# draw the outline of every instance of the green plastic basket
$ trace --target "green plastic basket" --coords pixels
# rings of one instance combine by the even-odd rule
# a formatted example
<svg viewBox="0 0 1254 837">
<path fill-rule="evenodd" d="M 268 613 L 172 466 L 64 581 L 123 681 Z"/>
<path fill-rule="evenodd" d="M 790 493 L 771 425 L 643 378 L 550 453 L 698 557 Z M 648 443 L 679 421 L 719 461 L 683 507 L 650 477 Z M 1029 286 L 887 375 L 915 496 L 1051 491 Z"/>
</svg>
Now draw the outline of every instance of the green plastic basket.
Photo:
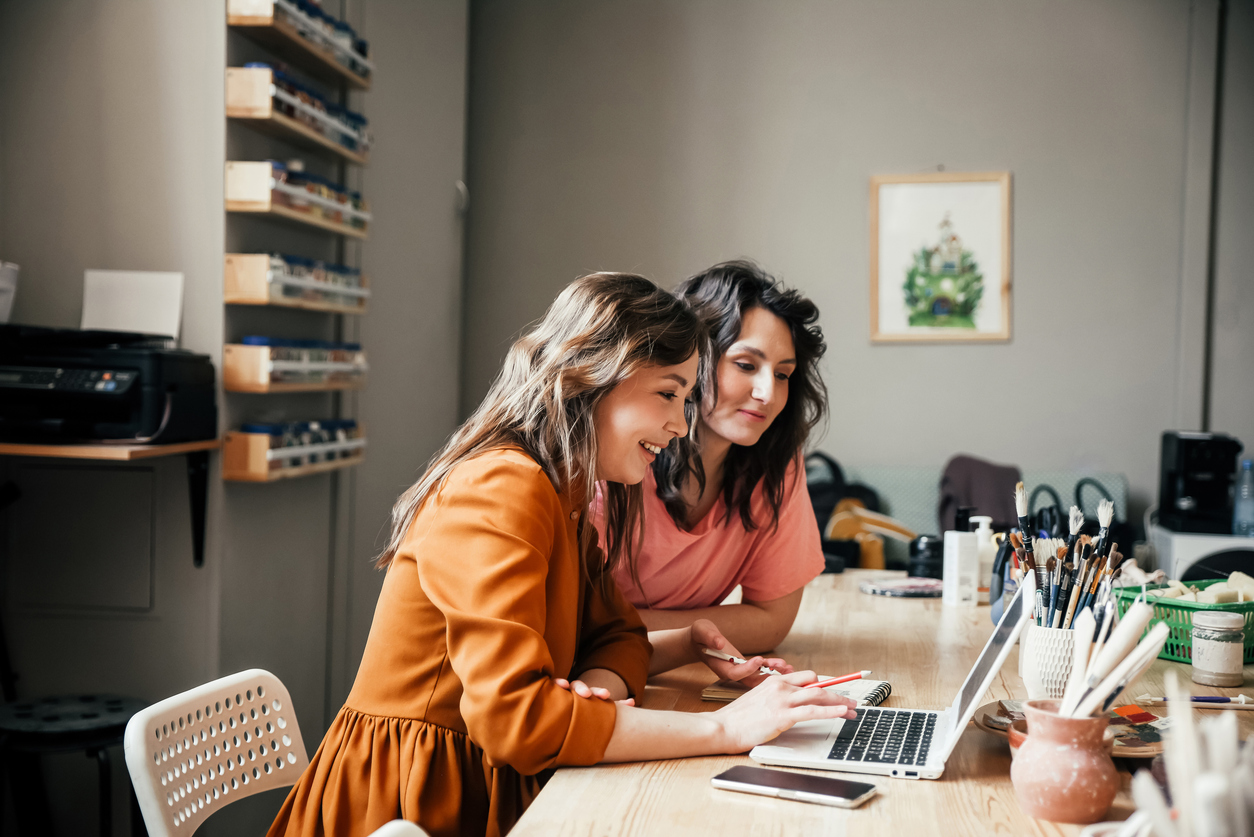
<svg viewBox="0 0 1254 837">
<path fill-rule="evenodd" d="M 1151 628 L 1157 621 L 1167 622 L 1171 632 L 1158 658 L 1181 662 L 1190 663 L 1192 658 L 1192 619 L 1195 612 L 1223 611 L 1242 614 L 1245 618 L 1244 641 L 1244 664 L 1254 663 L 1254 602 L 1211 604 L 1180 602 L 1175 599 L 1159 599 L 1151 596 L 1146 599 L 1154 607 L 1154 615 L 1150 623 Z M 1143 590 L 1138 586 L 1116 588 L 1116 601 L 1121 619 Z M 1184 582 L 1187 586 L 1195 586 L 1201 591 L 1223 579 Z M 1146 590 L 1160 589 L 1169 585 L 1146 585 Z"/>
</svg>

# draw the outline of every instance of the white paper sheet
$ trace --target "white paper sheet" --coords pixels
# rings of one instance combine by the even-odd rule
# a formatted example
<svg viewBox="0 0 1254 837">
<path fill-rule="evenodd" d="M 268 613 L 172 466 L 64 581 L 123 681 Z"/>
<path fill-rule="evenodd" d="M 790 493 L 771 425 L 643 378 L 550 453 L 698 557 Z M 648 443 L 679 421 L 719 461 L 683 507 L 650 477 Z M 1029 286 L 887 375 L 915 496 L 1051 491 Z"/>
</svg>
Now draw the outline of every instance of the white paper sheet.
<svg viewBox="0 0 1254 837">
<path fill-rule="evenodd" d="M 180 272 L 86 270 L 85 277 L 81 328 L 134 332 L 168 336 L 178 339 L 180 328 L 184 275 Z"/>
</svg>

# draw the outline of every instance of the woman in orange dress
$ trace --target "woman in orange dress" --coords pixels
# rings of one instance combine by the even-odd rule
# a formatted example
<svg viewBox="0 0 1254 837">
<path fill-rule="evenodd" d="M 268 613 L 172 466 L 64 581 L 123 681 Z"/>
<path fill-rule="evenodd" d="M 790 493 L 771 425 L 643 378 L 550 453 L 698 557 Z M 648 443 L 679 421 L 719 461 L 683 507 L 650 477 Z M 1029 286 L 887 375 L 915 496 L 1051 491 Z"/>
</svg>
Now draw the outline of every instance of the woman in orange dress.
<svg viewBox="0 0 1254 837">
<path fill-rule="evenodd" d="M 701 644 L 733 650 L 709 622 L 654 634 L 652 648 L 637 613 L 620 595 L 609 573 L 631 550 L 640 530 L 640 481 L 659 451 L 688 430 L 688 397 L 696 381 L 705 332 L 686 304 L 638 276 L 596 273 L 576 281 L 559 296 L 542 322 L 513 346 L 487 397 L 393 509 L 393 535 L 379 562 L 388 570 L 354 688 L 269 831 L 269 835 L 366 835 L 398 816 L 417 822 L 433 835 L 505 835 L 539 791 L 547 771 L 560 766 L 742 752 L 804 719 L 843 717 L 849 702 L 823 690 L 799 688 L 814 678 L 812 671 L 767 678 L 743 698 L 712 714 L 646 711 L 633 705 L 649 673 L 697 660 Z M 585 517 L 594 482 L 605 479 L 606 536 L 604 553 Z M 713 661 L 720 676 L 745 677 L 764 660 L 755 657 L 739 667 Z"/>
</svg>

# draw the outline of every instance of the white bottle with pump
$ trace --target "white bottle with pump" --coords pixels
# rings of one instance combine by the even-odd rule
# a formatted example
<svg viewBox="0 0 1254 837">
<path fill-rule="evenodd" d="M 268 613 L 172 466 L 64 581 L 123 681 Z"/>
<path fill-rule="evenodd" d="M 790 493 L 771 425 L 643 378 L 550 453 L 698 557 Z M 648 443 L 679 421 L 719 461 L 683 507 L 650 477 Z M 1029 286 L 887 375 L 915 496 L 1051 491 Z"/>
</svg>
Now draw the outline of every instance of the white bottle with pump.
<svg viewBox="0 0 1254 837">
<path fill-rule="evenodd" d="M 990 585 L 993 568 L 996 559 L 997 547 L 993 541 L 992 518 L 987 516 L 971 516 L 970 521 L 978 525 L 974 533 L 976 539 L 978 559 L 977 596 L 979 604 L 990 604 Z"/>
<path fill-rule="evenodd" d="M 977 575 L 979 567 L 976 533 L 971 532 L 951 531 L 944 532 L 943 549 L 943 577 L 942 598 L 943 606 L 964 607 L 975 606 L 978 602 L 978 580 Z"/>
</svg>

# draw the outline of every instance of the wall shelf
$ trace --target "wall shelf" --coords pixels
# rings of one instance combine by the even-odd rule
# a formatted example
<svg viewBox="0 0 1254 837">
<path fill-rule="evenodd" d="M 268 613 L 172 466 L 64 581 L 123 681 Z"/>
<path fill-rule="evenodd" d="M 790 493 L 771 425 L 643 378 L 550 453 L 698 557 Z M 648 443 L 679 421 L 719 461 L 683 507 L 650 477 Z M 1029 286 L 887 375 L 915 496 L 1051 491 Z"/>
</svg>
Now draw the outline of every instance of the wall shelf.
<svg viewBox="0 0 1254 837">
<path fill-rule="evenodd" d="M 227 161 L 225 176 L 225 209 L 230 212 L 267 215 L 297 222 L 340 234 L 364 240 L 368 237 L 368 227 L 357 227 L 341 222 L 317 216 L 281 203 L 274 199 L 275 190 L 271 186 L 272 179 L 270 162 Z"/>
<path fill-rule="evenodd" d="M 222 439 L 206 440 L 157 445 L 84 443 L 62 444 L 0 443 L 0 455 L 121 461 L 130 461 L 213 450 L 222 447 Z"/>
<path fill-rule="evenodd" d="M 52 444 L 0 443 L 0 455 L 116 461 L 134 461 L 176 455 L 186 455 L 192 533 L 193 565 L 200 568 L 204 562 L 204 552 L 209 453 L 222 447 L 223 441 L 219 439 L 204 440 L 165 444 L 106 444 L 98 443 Z"/>
<path fill-rule="evenodd" d="M 257 394 L 307 392 L 329 392 L 361 389 L 365 384 L 365 373 L 335 380 L 304 382 L 276 382 L 271 380 L 272 367 L 277 362 L 270 360 L 270 347 L 239 344 L 225 344 L 223 356 L 223 382 L 225 391 Z M 306 368 L 312 371 L 343 371 L 351 364 L 327 362 L 302 364 L 299 368 Z"/>
<path fill-rule="evenodd" d="M 265 483 L 329 472 L 358 465 L 364 460 L 365 438 L 349 440 L 354 446 L 350 455 L 328 461 L 314 462 L 302 465 L 272 468 L 271 461 L 281 458 L 280 451 L 289 457 L 300 452 L 300 448 L 271 448 L 269 435 L 257 433 L 231 432 L 227 435 L 223 456 L 223 479 L 227 481 Z M 333 444 L 313 446 L 319 448 L 338 447 Z"/>
<path fill-rule="evenodd" d="M 303 122 L 274 109 L 274 101 L 271 90 L 273 83 L 273 71 L 266 68 L 231 68 L 226 69 L 226 113 L 228 117 L 252 128 L 305 148 L 332 152 L 351 162 L 364 166 L 368 164 L 368 154 L 355 151 L 331 139 Z"/>
<path fill-rule="evenodd" d="M 270 281 L 270 257 L 266 254 L 247 254 L 229 253 L 225 255 L 224 280 L 224 302 L 230 304 L 283 307 L 338 314 L 359 315 L 367 313 L 367 296 L 358 296 L 356 304 L 338 303 L 298 297 L 290 297 L 274 293 L 282 284 Z M 327 284 L 324 292 L 331 294 L 342 293 L 348 290 Z M 362 276 L 362 290 L 368 292 L 368 279 Z M 325 285 L 310 280 L 303 286 L 310 287 Z"/>
<path fill-rule="evenodd" d="M 275 0 L 228 0 L 227 24 L 250 39 L 265 47 L 279 57 L 329 83 L 344 81 L 354 88 L 366 91 L 370 86 L 370 79 L 354 72 L 337 60 L 333 51 L 304 37 L 294 26 L 276 15 Z"/>
</svg>

